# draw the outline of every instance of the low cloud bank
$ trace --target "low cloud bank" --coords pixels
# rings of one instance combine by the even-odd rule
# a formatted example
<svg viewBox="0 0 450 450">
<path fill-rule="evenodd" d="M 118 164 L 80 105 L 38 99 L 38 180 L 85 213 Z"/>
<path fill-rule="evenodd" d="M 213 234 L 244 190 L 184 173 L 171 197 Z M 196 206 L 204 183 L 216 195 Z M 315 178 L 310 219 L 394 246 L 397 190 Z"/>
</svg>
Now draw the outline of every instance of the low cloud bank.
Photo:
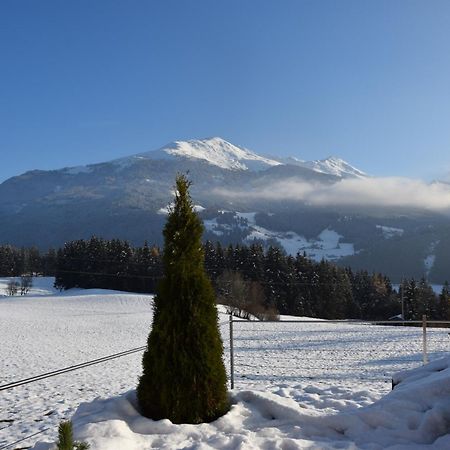
<svg viewBox="0 0 450 450">
<path fill-rule="evenodd" d="M 277 182 L 245 192 L 228 189 L 215 190 L 216 194 L 230 198 L 249 198 L 273 200 L 286 200 L 301 201 L 317 206 L 329 206 L 336 205 L 347 206 L 416 208 L 435 211 L 450 212 L 450 185 L 437 182 L 428 184 L 420 180 L 394 177 L 385 178 L 364 178 L 344 179 L 336 183 L 329 185 L 307 182 L 296 179 L 291 179 Z"/>
</svg>

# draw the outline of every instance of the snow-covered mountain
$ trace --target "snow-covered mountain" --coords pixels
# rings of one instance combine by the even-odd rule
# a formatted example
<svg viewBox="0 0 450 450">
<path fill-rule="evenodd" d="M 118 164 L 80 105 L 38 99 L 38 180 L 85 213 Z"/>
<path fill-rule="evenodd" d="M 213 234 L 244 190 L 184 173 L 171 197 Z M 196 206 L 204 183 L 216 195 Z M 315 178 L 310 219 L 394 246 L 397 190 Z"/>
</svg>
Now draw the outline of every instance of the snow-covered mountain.
<svg viewBox="0 0 450 450">
<path fill-rule="evenodd" d="M 262 170 L 282 164 L 278 161 L 261 156 L 249 150 L 231 143 L 219 137 L 214 137 L 200 140 L 176 141 L 154 151 L 150 151 L 117 160 L 115 161 L 121 165 L 133 163 L 140 160 L 162 160 L 178 158 L 183 159 L 200 160 L 222 169 L 233 170 Z"/>
<path fill-rule="evenodd" d="M 306 161 L 294 157 L 290 157 L 279 160 L 285 164 L 294 165 L 310 169 L 316 172 L 336 176 L 341 178 L 354 177 L 362 178 L 367 176 L 366 173 L 354 167 L 342 159 L 335 156 L 330 156 L 321 160 Z"/>
<path fill-rule="evenodd" d="M 322 160 L 306 161 L 293 157 L 279 158 L 262 156 L 248 149 L 233 144 L 219 137 L 215 137 L 198 140 L 175 141 L 164 146 L 160 149 L 141 153 L 112 161 L 120 167 L 124 167 L 147 160 L 198 160 L 226 170 L 240 170 L 261 171 L 278 165 L 291 165 L 306 168 L 318 173 L 335 176 L 339 178 L 352 177 L 363 177 L 367 176 L 364 172 L 354 167 L 340 158 L 332 156 Z M 72 172 L 79 172 L 81 168 L 67 169 Z"/>
<path fill-rule="evenodd" d="M 419 277 L 424 274 L 439 284 L 450 277 L 450 221 L 447 216 L 420 208 L 373 207 L 369 205 L 335 202 L 332 195 L 330 202 L 320 203 L 323 196 L 348 187 L 349 181 L 371 182 L 362 171 L 335 157 L 314 161 L 304 161 L 294 158 L 280 159 L 261 155 L 218 138 L 199 140 L 177 141 L 156 150 L 102 163 L 48 171 L 36 170 L 11 178 L 0 184 L 0 244 L 47 247 L 58 246 L 71 239 L 88 238 L 93 234 L 106 238 L 122 238 L 141 245 L 144 240 L 161 245 L 166 208 L 172 197 L 174 179 L 177 173 L 188 173 L 193 183 L 191 193 L 206 227 L 204 239 L 219 240 L 224 244 L 252 243 L 255 239 L 268 245 L 281 245 L 291 254 L 304 250 L 312 257 L 334 259 L 353 267 Z"/>
<path fill-rule="evenodd" d="M 304 167 L 308 167 L 317 172 L 329 174 L 341 177 L 346 176 L 350 176 L 363 177 L 367 176 L 367 174 L 356 168 L 351 165 L 345 161 L 335 156 L 331 156 L 327 158 L 322 160 L 317 160 L 305 162 Z"/>
</svg>

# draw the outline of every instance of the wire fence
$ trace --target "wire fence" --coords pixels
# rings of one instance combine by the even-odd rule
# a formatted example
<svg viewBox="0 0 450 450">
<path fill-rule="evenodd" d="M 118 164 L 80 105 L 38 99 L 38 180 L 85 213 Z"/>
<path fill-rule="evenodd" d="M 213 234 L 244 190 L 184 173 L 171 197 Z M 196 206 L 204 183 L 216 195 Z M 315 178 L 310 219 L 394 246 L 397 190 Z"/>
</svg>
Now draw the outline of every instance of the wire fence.
<svg viewBox="0 0 450 450">
<path fill-rule="evenodd" d="M 434 359 L 447 353 L 450 348 L 448 329 L 432 328 L 428 326 L 449 325 L 450 321 L 406 321 L 380 322 L 333 320 L 328 321 L 314 320 L 284 320 L 271 322 L 249 321 L 230 316 L 219 323 L 224 341 L 225 357 L 231 388 L 259 384 L 275 384 L 308 382 L 331 383 L 390 383 L 392 375 L 396 371 L 419 366 L 429 359 Z M 0 393 L 22 388 L 27 385 L 91 367 L 144 351 L 146 347 L 141 346 L 22 379 L 11 381 L 0 386 Z M 45 433 L 52 431 L 51 427 L 40 424 L 41 429 L 21 437 L 12 442 L 0 442 L 0 450 L 5 450 L 36 439 Z M 20 424 L 1 420 L 6 424 L 4 429 Z"/>
<path fill-rule="evenodd" d="M 30 377 L 13 381 L 0 385 L 0 392 L 4 391 L 4 392 L 30 384 L 44 380 L 53 378 L 57 376 L 62 375 L 114 360 L 137 353 L 142 352 L 146 349 L 145 345 L 113 354 L 87 361 L 82 362 L 78 364 L 73 365 L 43 373 Z M 13 447 L 18 444 L 26 442 L 43 434 L 53 429 L 50 427 L 46 427 L 40 430 L 24 436 L 14 441 L 6 443 L 0 443 L 0 450 L 5 450 Z M 15 421 L 10 419 L 2 419 L 0 422 L 8 424 L 0 430 L 1 431 L 19 424 Z M 219 328 L 229 324 L 228 320 L 219 322 Z M 23 450 L 32 447 L 29 446 L 25 447 L 19 447 Z"/>
<path fill-rule="evenodd" d="M 136 348 L 103 357 L 93 360 L 74 365 L 59 369 L 49 372 L 24 379 L 8 383 L 0 386 L 0 391 L 11 389 L 20 386 L 42 380 L 47 378 L 51 378 L 58 375 L 70 372 L 108 361 L 132 354 L 138 352 L 145 350 L 145 346 Z"/>
<path fill-rule="evenodd" d="M 254 322 L 230 317 L 227 349 L 229 353 L 230 382 L 232 388 L 236 385 L 241 387 L 258 383 L 280 383 L 296 381 L 300 382 L 313 380 L 322 383 L 356 384 L 390 384 L 392 376 L 395 372 L 415 367 L 447 354 L 450 349 L 450 341 L 448 328 L 437 328 L 450 325 L 450 321 L 427 321 L 425 316 L 422 321 L 346 321 L 290 320 L 274 322 Z"/>
<path fill-rule="evenodd" d="M 142 346 L 99 358 L 47 372 L 23 379 L 14 381 L 1 385 L 0 386 L 0 391 L 7 391 L 40 381 L 86 368 L 130 355 L 136 353 L 144 351 L 147 346 Z M 52 429 L 50 427 L 46 427 L 38 431 L 25 436 L 12 442 L 7 443 L 4 445 L 0 446 L 0 450 L 11 448 L 20 443 L 28 441 L 33 438 L 35 438 Z M 14 420 L 9 420 L 9 426 L 17 425 Z M 31 447 L 21 447 L 21 449 L 26 449 Z"/>
</svg>

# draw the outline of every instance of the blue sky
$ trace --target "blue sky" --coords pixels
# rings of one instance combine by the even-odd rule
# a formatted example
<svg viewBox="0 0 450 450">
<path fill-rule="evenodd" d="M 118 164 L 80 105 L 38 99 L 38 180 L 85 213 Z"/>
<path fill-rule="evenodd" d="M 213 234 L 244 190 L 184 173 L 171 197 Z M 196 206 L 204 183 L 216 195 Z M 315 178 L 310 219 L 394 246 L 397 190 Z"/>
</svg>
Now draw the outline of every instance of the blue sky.
<svg viewBox="0 0 450 450">
<path fill-rule="evenodd" d="M 294 0 L 271 1 L 257 0 L 149 0 L 145 1 L 79 0 L 75 2 L 4 0 L 0 3 L 0 150 L 1 154 L 0 181 L 30 169 L 48 169 L 98 162 L 157 148 L 173 140 L 219 136 L 260 153 L 318 159 L 333 154 L 374 175 L 397 175 L 430 179 L 450 171 L 450 4 L 449 0 Z"/>
</svg>

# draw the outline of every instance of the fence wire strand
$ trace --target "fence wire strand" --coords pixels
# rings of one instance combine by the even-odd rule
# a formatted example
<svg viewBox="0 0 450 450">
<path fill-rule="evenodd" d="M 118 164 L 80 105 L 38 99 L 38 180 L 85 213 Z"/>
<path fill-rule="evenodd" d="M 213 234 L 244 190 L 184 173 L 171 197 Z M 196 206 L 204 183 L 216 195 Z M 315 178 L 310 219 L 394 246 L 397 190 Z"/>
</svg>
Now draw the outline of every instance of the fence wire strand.
<svg viewBox="0 0 450 450">
<path fill-rule="evenodd" d="M 13 442 L 5 445 L 5 446 L 0 447 L 0 450 L 4 450 L 5 449 L 10 448 L 18 444 L 41 434 L 51 429 L 49 428 L 51 427 L 44 429 L 32 434 L 20 439 Z"/>
<path fill-rule="evenodd" d="M 114 354 L 88 361 L 49 372 L 24 379 L 11 382 L 0 386 L 0 391 L 8 390 L 16 387 L 32 383 L 38 381 L 56 376 L 62 374 L 105 362 L 145 350 L 147 346 L 139 347 Z"/>
</svg>

